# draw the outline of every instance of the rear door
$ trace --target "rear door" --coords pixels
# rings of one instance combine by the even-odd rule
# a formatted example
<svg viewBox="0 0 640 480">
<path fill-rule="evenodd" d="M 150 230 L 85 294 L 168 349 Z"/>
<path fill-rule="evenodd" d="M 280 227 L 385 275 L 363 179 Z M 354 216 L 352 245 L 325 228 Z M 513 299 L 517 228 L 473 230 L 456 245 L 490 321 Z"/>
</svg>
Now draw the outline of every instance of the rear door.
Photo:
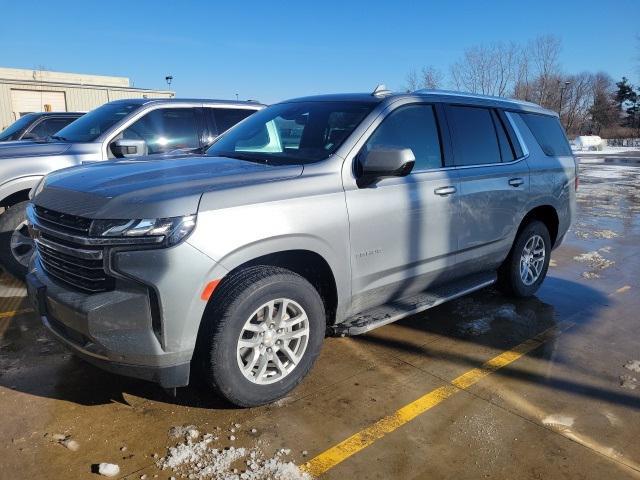
<svg viewBox="0 0 640 480">
<path fill-rule="evenodd" d="M 459 197 L 460 210 L 458 239 L 460 276 L 497 267 L 506 257 L 513 241 L 517 228 L 527 206 L 529 187 L 529 169 L 522 150 L 503 112 L 491 108 L 461 105 L 449 105 L 446 109 L 448 122 L 451 133 L 455 164 L 460 184 Z"/>
</svg>

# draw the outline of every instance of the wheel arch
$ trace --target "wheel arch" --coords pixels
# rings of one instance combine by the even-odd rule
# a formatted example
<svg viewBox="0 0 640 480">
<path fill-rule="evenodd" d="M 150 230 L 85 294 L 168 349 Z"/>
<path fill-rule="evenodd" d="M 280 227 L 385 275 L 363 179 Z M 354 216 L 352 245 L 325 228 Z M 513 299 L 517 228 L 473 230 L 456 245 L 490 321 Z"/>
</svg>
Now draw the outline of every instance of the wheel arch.
<svg viewBox="0 0 640 480">
<path fill-rule="evenodd" d="M 322 255 L 314 251 L 305 249 L 290 249 L 259 255 L 235 266 L 222 278 L 221 283 L 234 274 L 249 267 L 261 265 L 280 267 L 295 272 L 311 283 L 318 292 L 323 301 L 327 318 L 327 326 L 335 323 L 339 306 L 338 284 L 334 272 L 329 263 Z M 216 301 L 216 293 L 218 286 L 209 300 L 208 305 Z"/>
<path fill-rule="evenodd" d="M 537 206 L 529 210 L 520 223 L 516 236 L 532 221 L 537 220 L 542 222 L 547 227 L 553 248 L 558 240 L 559 226 L 560 225 L 558 212 L 554 206 L 546 204 Z"/>
</svg>

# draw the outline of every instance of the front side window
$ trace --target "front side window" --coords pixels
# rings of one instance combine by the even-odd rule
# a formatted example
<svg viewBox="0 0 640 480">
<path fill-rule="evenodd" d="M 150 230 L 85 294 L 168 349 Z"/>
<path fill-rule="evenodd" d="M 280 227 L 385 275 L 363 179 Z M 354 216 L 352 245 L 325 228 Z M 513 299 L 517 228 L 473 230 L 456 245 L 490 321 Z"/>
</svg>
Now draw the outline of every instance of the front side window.
<svg viewBox="0 0 640 480">
<path fill-rule="evenodd" d="M 311 101 L 277 104 L 262 110 L 252 115 L 239 125 L 220 137 L 206 153 L 212 156 L 223 156 L 259 162 L 286 164 L 310 163 L 322 160 L 333 154 L 376 104 L 372 102 L 352 102 Z"/>
<path fill-rule="evenodd" d="M 561 126 L 558 118 L 554 116 L 530 113 L 520 113 L 519 115 L 527 125 L 536 139 L 544 153 L 548 156 L 568 156 L 572 155 L 571 149 Z"/>
<path fill-rule="evenodd" d="M 56 137 L 60 137 L 60 139 L 72 142 L 92 142 L 118 122 L 122 120 L 127 116 L 139 109 L 141 104 L 132 102 L 119 102 L 106 104 L 89 112 L 56 133 Z"/>
<path fill-rule="evenodd" d="M 129 140 L 144 140 L 147 146 L 147 152 L 151 154 L 186 148 L 197 148 L 200 144 L 198 122 L 196 109 L 190 108 L 165 108 L 153 110 L 136 121 L 122 132 L 122 138 Z"/>
<path fill-rule="evenodd" d="M 456 166 L 465 166 L 497 163 L 501 162 L 501 153 L 491 110 L 485 108 L 462 106 L 448 106 L 447 111 L 447 116 L 452 136 L 455 162 Z"/>
<path fill-rule="evenodd" d="M 415 157 L 415 164 L 412 171 L 417 171 L 438 168 L 442 167 L 442 155 L 434 108 L 430 105 L 412 105 L 399 108 L 388 115 L 367 141 L 364 148 L 369 150 L 375 147 L 392 147 L 411 148 Z"/>
</svg>

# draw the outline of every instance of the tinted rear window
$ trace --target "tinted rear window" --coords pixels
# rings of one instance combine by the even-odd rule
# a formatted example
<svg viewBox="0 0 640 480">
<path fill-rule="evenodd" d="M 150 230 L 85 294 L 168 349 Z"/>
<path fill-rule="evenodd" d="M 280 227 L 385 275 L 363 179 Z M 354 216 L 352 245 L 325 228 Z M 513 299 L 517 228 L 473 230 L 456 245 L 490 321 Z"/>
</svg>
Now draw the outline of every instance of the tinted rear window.
<svg viewBox="0 0 640 480">
<path fill-rule="evenodd" d="M 255 113 L 255 110 L 247 109 L 212 109 L 215 118 L 218 134 L 221 134 L 253 113 Z"/>
<path fill-rule="evenodd" d="M 545 115 L 529 113 L 520 113 L 520 115 L 531 131 L 544 153 L 549 156 L 567 156 L 572 154 L 570 147 L 557 117 Z"/>
<path fill-rule="evenodd" d="M 459 166 L 485 164 L 497 163 L 501 162 L 501 155 L 491 111 L 484 108 L 461 106 L 448 106 L 447 115 L 453 139 L 455 164 Z"/>
</svg>

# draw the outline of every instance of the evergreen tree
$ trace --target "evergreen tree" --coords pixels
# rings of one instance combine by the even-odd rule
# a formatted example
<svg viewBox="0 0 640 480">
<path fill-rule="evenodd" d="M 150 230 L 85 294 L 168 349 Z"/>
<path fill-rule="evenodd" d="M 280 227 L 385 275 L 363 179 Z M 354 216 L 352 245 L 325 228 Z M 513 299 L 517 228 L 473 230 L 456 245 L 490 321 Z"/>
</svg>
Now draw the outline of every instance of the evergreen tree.
<svg viewBox="0 0 640 480">
<path fill-rule="evenodd" d="M 618 89 L 615 95 L 615 100 L 618 106 L 619 113 L 624 115 L 622 126 L 634 127 L 638 123 L 636 119 L 640 120 L 640 89 L 637 93 L 626 77 L 622 77 L 622 81 L 616 83 Z"/>
</svg>

